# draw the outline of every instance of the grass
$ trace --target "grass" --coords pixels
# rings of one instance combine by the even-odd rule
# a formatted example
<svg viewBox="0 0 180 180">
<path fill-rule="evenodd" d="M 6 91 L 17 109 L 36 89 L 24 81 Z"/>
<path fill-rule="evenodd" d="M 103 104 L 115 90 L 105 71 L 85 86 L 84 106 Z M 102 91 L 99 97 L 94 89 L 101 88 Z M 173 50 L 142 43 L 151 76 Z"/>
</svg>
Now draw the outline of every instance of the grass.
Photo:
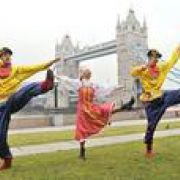
<svg viewBox="0 0 180 180">
<path fill-rule="evenodd" d="M 159 138 L 155 140 L 155 147 L 158 152 L 153 160 L 149 160 L 144 158 L 143 153 L 144 146 L 141 142 L 137 142 L 121 144 L 111 146 L 107 146 L 96 148 L 88 148 L 88 159 L 84 162 L 77 159 L 78 150 L 62 151 L 54 153 L 42 154 L 24 157 L 19 157 L 15 158 L 13 167 L 9 170 L 0 173 L 0 179 L 3 180 L 171 180 L 180 180 L 180 173 L 179 169 L 180 165 L 180 136 L 175 137 Z"/>
<path fill-rule="evenodd" d="M 72 140 L 74 136 L 74 132 L 72 131 L 63 131 L 59 132 L 45 132 L 41 133 L 25 134 L 19 134 L 9 135 L 9 142 L 11 146 L 16 146 L 29 145 L 40 144 L 51 143 L 55 142 L 62 141 Z M 104 130 L 104 131 L 97 135 L 93 136 L 93 138 L 98 137 L 112 136 L 123 135 L 139 133 L 141 133 L 145 131 L 145 127 L 141 125 L 137 125 L 137 126 L 115 127 L 106 127 Z M 157 130 L 166 130 L 167 128 L 169 129 L 180 128 L 180 122 L 173 122 L 171 123 L 163 123 L 158 126 Z"/>
</svg>

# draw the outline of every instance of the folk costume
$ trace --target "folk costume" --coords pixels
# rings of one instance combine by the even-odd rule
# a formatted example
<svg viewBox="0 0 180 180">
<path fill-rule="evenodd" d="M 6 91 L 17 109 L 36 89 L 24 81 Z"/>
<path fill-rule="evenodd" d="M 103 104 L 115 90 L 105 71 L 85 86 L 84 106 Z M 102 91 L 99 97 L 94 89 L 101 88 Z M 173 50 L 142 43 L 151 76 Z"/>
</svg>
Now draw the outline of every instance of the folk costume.
<svg viewBox="0 0 180 180">
<path fill-rule="evenodd" d="M 46 70 L 49 66 L 49 63 L 39 64 L 40 65 L 24 66 L 14 66 L 9 62 L 4 62 L 0 59 L 0 157 L 3 161 L 3 162 L 0 167 L 0 170 L 9 168 L 11 167 L 12 155 L 7 141 L 8 131 L 9 124 L 11 120 L 11 114 L 18 112 L 20 110 L 34 97 L 47 92 L 53 88 L 53 72 L 50 70 L 47 71 L 47 77 L 45 81 L 41 82 L 37 82 L 31 83 L 22 87 L 20 87 L 23 81 L 27 79 L 36 73 L 40 71 Z"/>
<path fill-rule="evenodd" d="M 76 120 L 75 139 L 79 141 L 81 145 L 80 148 L 80 158 L 85 159 L 85 147 L 84 147 L 86 139 L 91 136 L 100 132 L 106 125 L 110 123 L 110 119 L 111 115 L 115 112 L 119 112 L 121 108 L 125 110 L 127 105 L 129 107 L 134 104 L 134 98 L 130 104 L 126 104 L 119 109 L 115 109 L 115 104 L 112 102 L 98 103 L 99 99 L 103 99 L 110 95 L 113 91 L 122 87 L 118 86 L 110 87 L 101 86 L 92 82 L 89 80 L 84 79 L 80 80 L 76 79 L 71 79 L 65 76 L 56 76 L 64 87 L 79 93 L 78 94 L 77 111 L 76 116 Z"/>
<path fill-rule="evenodd" d="M 175 90 L 163 91 L 161 88 L 167 76 L 167 75 L 171 69 L 176 63 L 180 56 L 180 52 L 176 49 L 172 54 L 168 60 L 163 62 L 159 62 L 154 65 L 148 67 L 144 69 L 139 66 L 138 67 L 134 67 L 131 72 L 132 76 L 139 79 L 141 83 L 142 87 L 142 91 L 143 91 L 140 97 L 140 99 L 143 103 L 145 107 L 145 110 L 148 122 L 144 141 L 147 145 L 147 153 L 152 153 L 152 149 L 153 139 L 154 132 L 158 123 L 162 117 L 167 108 L 169 107 L 180 103 L 180 90 Z M 158 59 L 162 55 L 157 51 L 153 49 L 149 51 L 147 55 L 149 57 L 155 53 Z"/>
</svg>

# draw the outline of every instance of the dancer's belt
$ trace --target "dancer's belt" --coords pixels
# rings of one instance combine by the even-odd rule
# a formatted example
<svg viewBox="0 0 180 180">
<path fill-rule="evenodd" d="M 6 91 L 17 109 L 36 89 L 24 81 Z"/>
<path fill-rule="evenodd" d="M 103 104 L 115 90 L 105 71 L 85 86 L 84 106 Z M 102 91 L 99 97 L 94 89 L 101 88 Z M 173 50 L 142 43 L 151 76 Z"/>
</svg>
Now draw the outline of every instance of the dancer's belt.
<svg viewBox="0 0 180 180">
<path fill-rule="evenodd" d="M 151 101 L 148 101 L 142 103 L 146 106 L 153 104 L 155 104 L 161 101 L 162 100 L 162 96 L 160 97 L 159 97 Z"/>
<path fill-rule="evenodd" d="M 153 92 L 143 92 L 140 97 L 140 99 L 143 103 L 146 102 L 151 102 L 156 99 L 161 98 L 162 94 L 163 94 L 162 91 L 153 91 L 155 92 L 151 91 Z"/>
<path fill-rule="evenodd" d="M 8 98 L 7 95 L 0 95 L 0 105 L 6 102 Z"/>
</svg>

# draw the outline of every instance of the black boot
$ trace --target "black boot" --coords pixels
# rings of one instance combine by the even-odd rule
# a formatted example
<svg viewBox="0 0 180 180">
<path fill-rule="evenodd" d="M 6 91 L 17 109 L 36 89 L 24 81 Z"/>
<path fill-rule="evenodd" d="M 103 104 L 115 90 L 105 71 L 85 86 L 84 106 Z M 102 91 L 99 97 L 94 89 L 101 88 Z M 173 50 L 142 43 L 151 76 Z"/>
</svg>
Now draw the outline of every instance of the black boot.
<svg viewBox="0 0 180 180">
<path fill-rule="evenodd" d="M 86 159 L 85 154 L 85 148 L 84 147 L 80 147 L 80 153 L 79 158 L 83 160 L 85 160 Z"/>
<path fill-rule="evenodd" d="M 54 84 L 54 74 L 52 70 L 50 69 L 47 70 L 46 80 L 48 81 L 52 81 Z"/>
<path fill-rule="evenodd" d="M 131 110 L 133 105 L 134 105 L 135 101 L 135 98 L 132 96 L 130 100 L 131 101 L 129 101 L 121 106 L 121 110 Z"/>
<path fill-rule="evenodd" d="M 146 146 L 146 150 L 149 152 L 151 152 L 153 148 L 152 143 L 147 143 Z"/>
</svg>

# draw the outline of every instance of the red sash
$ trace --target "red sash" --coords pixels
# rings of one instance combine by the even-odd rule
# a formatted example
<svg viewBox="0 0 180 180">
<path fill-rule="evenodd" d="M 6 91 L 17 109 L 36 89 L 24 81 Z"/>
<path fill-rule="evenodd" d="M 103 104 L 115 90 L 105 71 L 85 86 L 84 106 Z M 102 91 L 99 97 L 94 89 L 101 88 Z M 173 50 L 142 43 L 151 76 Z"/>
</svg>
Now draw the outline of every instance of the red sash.
<svg viewBox="0 0 180 180">
<path fill-rule="evenodd" d="M 0 66 L 0 78 L 3 78 L 1 79 L 6 78 L 10 75 L 11 71 L 11 63 L 10 62 L 6 62 L 1 68 Z"/>
<path fill-rule="evenodd" d="M 149 71 L 151 75 L 153 78 L 157 78 L 159 75 L 159 70 L 157 66 L 156 65 L 152 65 L 154 66 L 149 67 Z"/>
</svg>

